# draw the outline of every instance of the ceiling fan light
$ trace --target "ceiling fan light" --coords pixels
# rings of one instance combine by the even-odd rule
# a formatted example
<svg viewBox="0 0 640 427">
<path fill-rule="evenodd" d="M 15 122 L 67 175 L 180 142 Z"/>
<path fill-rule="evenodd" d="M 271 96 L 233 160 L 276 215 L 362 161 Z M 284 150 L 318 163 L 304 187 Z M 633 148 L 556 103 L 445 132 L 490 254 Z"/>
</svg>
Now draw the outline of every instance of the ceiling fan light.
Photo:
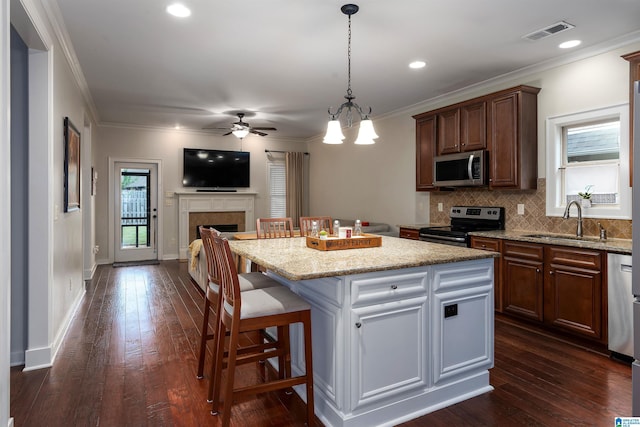
<svg viewBox="0 0 640 427">
<path fill-rule="evenodd" d="M 327 128 L 327 132 L 323 140 L 323 143 L 328 144 L 342 144 L 345 137 L 342 132 L 341 125 L 339 120 L 329 120 Z"/>
<path fill-rule="evenodd" d="M 249 130 L 247 129 L 237 129 L 232 131 L 233 135 L 240 139 L 242 139 L 248 135 L 249 134 Z"/>
<path fill-rule="evenodd" d="M 372 121 L 368 119 L 361 120 L 357 139 L 354 143 L 358 145 L 370 145 L 375 143 L 374 139 L 376 139 L 379 137 L 376 133 L 373 126 Z"/>
</svg>

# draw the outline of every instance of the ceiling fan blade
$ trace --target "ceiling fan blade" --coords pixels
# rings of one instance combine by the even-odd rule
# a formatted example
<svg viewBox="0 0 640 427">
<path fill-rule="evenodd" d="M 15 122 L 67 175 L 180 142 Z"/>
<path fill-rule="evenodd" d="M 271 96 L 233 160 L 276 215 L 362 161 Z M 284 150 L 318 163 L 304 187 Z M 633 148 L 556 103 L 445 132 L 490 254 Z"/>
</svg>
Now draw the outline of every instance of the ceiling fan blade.
<svg viewBox="0 0 640 427">
<path fill-rule="evenodd" d="M 230 132 L 228 132 L 222 135 L 222 136 L 226 136 L 232 134 L 231 130 Z"/>
<path fill-rule="evenodd" d="M 277 129 L 273 127 L 252 127 L 252 129 L 257 130 L 275 131 L 277 131 Z"/>
<path fill-rule="evenodd" d="M 254 128 L 253 128 L 248 131 L 251 133 L 256 134 L 262 136 L 266 136 L 269 135 L 263 132 L 258 131 Z"/>
<path fill-rule="evenodd" d="M 229 130 L 229 127 L 217 127 L 207 126 L 202 128 L 204 130 Z"/>
</svg>

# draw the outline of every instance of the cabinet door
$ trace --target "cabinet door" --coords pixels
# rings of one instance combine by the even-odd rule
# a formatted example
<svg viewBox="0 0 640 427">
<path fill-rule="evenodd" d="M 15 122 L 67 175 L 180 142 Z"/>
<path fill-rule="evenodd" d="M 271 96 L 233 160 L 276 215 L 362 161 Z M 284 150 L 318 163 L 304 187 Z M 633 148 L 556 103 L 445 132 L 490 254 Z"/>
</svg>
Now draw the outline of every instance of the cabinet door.
<svg viewBox="0 0 640 427">
<path fill-rule="evenodd" d="M 502 257 L 498 257 L 494 259 L 494 306 L 496 312 L 503 312 L 503 296 L 502 273 Z M 471 236 L 471 247 L 477 249 L 501 253 L 501 242 L 502 240 L 476 236 Z"/>
<path fill-rule="evenodd" d="M 548 247 L 545 255 L 547 260 L 546 266 L 545 295 L 545 322 L 552 326 L 574 334 L 602 341 L 604 340 L 603 315 L 603 284 L 602 273 L 603 255 L 597 251 L 582 250 L 576 248 Z"/>
<path fill-rule="evenodd" d="M 463 106 L 460 110 L 461 114 L 461 151 L 467 151 L 482 150 L 486 148 L 486 102 L 481 102 Z"/>
<path fill-rule="evenodd" d="M 437 147 L 438 155 L 460 152 L 460 110 L 456 108 L 453 110 L 442 112 L 437 115 Z"/>
<path fill-rule="evenodd" d="M 400 227 L 399 232 L 399 237 L 402 238 L 414 240 L 419 240 L 419 230 L 410 228 Z"/>
<path fill-rule="evenodd" d="M 427 362 L 430 358 L 427 348 L 428 330 L 427 297 L 404 299 L 393 302 L 361 307 L 352 310 L 351 319 L 351 364 L 350 368 L 352 383 L 350 410 L 355 410 L 361 406 L 374 404 L 380 401 L 387 403 L 404 398 L 413 391 L 419 392 L 427 386 Z"/>
<path fill-rule="evenodd" d="M 490 185 L 495 188 L 500 187 L 512 187 L 517 185 L 518 161 L 518 148 L 517 144 L 518 140 L 518 100 L 517 93 L 512 93 L 490 100 L 491 131 L 490 140 Z"/>
<path fill-rule="evenodd" d="M 540 245 L 510 242 L 503 242 L 503 263 L 503 312 L 534 321 L 542 322 L 544 317 L 543 302 L 543 247 Z"/>
<path fill-rule="evenodd" d="M 436 141 L 436 117 L 433 116 L 422 119 L 416 121 L 416 191 L 424 191 L 433 190 L 437 188 L 433 185 L 434 179 L 434 171 L 433 167 Z"/>
</svg>

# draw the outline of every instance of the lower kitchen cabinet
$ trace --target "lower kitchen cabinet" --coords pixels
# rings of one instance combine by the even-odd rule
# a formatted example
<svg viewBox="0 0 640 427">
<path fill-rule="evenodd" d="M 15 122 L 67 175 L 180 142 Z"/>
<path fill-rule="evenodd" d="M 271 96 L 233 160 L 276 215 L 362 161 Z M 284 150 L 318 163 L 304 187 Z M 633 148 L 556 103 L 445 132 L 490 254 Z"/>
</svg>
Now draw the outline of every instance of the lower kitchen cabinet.
<svg viewBox="0 0 640 427">
<path fill-rule="evenodd" d="M 503 299 L 502 272 L 502 257 L 498 257 L 494 259 L 494 303 L 495 311 L 499 312 L 503 312 Z M 477 236 L 471 236 L 471 247 L 477 249 L 501 253 L 502 245 L 502 240 Z"/>
<path fill-rule="evenodd" d="M 419 240 L 419 230 L 417 229 L 404 227 L 400 227 L 399 230 L 399 237 L 402 238 L 414 240 Z"/>
<path fill-rule="evenodd" d="M 606 285 L 603 279 L 604 253 L 600 251 L 568 247 L 518 242 L 504 241 L 503 246 L 503 295 L 504 313 L 540 324 L 553 330 L 560 331 L 601 343 L 606 343 L 605 299 Z"/>
</svg>

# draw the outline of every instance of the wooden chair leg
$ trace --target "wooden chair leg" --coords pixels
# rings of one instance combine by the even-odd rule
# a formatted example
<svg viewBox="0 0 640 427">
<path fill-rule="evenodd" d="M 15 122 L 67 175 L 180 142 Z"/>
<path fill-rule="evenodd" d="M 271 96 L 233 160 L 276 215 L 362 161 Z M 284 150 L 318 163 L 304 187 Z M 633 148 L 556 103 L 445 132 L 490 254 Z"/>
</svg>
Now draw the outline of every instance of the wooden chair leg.
<svg viewBox="0 0 640 427">
<path fill-rule="evenodd" d="M 221 320 L 218 320 L 219 325 L 217 329 L 219 332 L 215 338 L 214 357 L 214 361 L 213 365 L 215 373 L 211 378 L 211 382 L 213 389 L 212 407 L 211 414 L 216 416 L 219 412 L 221 380 L 225 349 L 226 327 L 222 324 Z"/>
<path fill-rule="evenodd" d="M 312 354 L 311 320 L 310 313 L 305 315 L 305 319 L 303 320 L 305 348 L 305 365 L 306 383 L 307 405 L 307 425 L 310 427 L 314 425 L 315 416 L 314 413 L 314 392 L 313 377 Z"/>
<path fill-rule="evenodd" d="M 209 327 L 208 324 L 209 320 L 210 308 L 210 303 L 209 299 L 205 297 L 205 303 L 203 317 L 203 322 L 201 332 L 201 338 L 198 365 L 197 378 L 201 380 L 204 376 L 203 374 L 206 352 L 206 346 Z"/>
<path fill-rule="evenodd" d="M 234 383 L 236 366 L 236 362 L 239 333 L 231 333 L 229 342 L 229 346 L 227 362 L 227 372 L 224 390 L 225 402 L 224 408 L 222 414 L 222 418 L 221 423 L 222 427 L 229 427 L 231 411 L 234 401 Z"/>
</svg>

